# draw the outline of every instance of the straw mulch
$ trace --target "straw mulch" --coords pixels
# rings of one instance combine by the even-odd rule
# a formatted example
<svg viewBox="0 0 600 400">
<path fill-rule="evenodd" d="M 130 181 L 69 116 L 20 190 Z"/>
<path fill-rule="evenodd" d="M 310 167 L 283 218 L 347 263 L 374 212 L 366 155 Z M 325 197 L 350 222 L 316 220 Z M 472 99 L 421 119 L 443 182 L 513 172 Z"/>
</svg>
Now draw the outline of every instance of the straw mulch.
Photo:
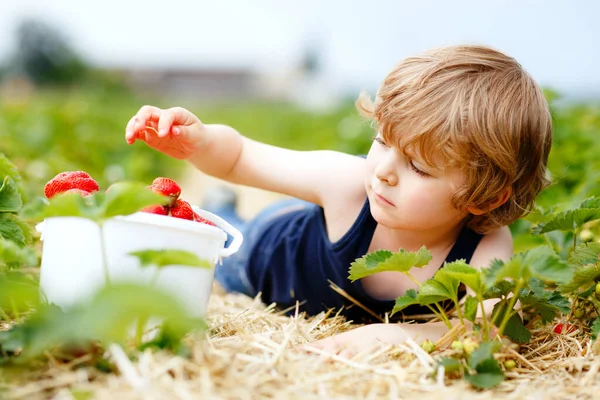
<svg viewBox="0 0 600 400">
<path fill-rule="evenodd" d="M 192 354 L 190 358 L 176 357 L 166 352 L 153 353 L 149 351 L 141 354 L 136 362 L 131 362 L 119 346 L 109 347 L 108 352 L 120 371 L 116 374 L 104 374 L 92 368 L 77 368 L 86 358 L 67 365 L 50 362 L 47 368 L 37 372 L 23 385 L 9 387 L 8 398 L 33 399 L 43 398 L 62 399 L 250 399 L 264 398 L 283 399 L 339 398 L 344 399 L 416 398 L 420 400 L 433 399 L 592 399 L 600 397 L 600 357 L 594 358 L 590 342 L 577 332 L 559 336 L 546 329 L 533 332 L 535 340 L 517 352 L 505 355 L 517 360 L 518 367 L 507 374 L 507 380 L 492 391 L 475 391 L 465 381 L 445 379 L 437 370 L 433 358 L 412 341 L 402 346 L 382 348 L 347 359 L 336 356 L 299 351 L 295 346 L 353 328 L 340 317 L 322 315 L 310 318 L 284 316 L 272 306 L 264 306 L 258 300 L 239 295 L 225 294 L 216 286 L 209 307 L 209 332 L 205 338 L 192 340 Z"/>
</svg>

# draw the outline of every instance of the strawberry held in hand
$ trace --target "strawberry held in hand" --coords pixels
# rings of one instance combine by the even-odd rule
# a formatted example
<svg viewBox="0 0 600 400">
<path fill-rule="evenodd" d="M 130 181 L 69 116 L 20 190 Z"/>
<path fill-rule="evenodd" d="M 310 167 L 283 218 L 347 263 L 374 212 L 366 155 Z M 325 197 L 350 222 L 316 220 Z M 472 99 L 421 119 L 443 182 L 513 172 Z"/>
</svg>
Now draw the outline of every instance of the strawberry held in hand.
<svg viewBox="0 0 600 400">
<path fill-rule="evenodd" d="M 84 196 L 99 191 L 99 185 L 90 175 L 83 171 L 68 171 L 60 173 L 53 178 L 45 185 L 44 192 L 45 196 L 49 199 L 57 194 L 66 192 L 72 189 L 77 189 L 83 192 L 87 192 L 87 194 L 81 193 Z"/>
</svg>

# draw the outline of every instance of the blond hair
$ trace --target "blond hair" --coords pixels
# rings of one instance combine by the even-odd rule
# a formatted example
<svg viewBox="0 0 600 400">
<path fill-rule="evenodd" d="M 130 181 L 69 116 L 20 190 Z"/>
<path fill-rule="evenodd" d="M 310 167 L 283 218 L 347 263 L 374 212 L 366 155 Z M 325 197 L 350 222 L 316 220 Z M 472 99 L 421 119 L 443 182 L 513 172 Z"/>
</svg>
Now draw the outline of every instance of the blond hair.
<svg viewBox="0 0 600 400">
<path fill-rule="evenodd" d="M 546 178 L 546 165 L 552 138 L 552 124 L 548 105 L 541 89 L 516 60 L 488 47 L 478 46 L 453 46 L 433 50 L 404 60 L 394 68 L 381 85 L 374 103 L 364 94 L 357 100 L 357 106 L 362 114 L 376 121 L 378 128 L 386 142 L 399 148 L 405 152 L 410 149 L 418 152 L 429 165 L 435 167 L 435 157 L 441 156 L 446 166 L 457 168 L 465 173 L 466 183 L 455 191 L 452 202 L 457 209 L 476 208 L 488 211 L 507 189 L 511 190 L 510 196 L 504 204 L 481 215 L 469 215 L 467 227 L 483 234 L 494 228 L 510 224 L 530 211 L 538 193 L 550 183 Z"/>
</svg>

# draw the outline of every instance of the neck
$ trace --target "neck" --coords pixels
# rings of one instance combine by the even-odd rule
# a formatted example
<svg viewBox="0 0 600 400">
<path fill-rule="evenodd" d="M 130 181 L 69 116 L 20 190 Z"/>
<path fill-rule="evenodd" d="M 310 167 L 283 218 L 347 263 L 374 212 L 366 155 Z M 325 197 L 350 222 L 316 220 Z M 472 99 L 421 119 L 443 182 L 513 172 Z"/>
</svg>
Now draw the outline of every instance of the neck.
<svg viewBox="0 0 600 400">
<path fill-rule="evenodd" d="M 457 223 L 443 227 L 437 227 L 431 230 L 424 230 L 420 231 L 395 229 L 381 226 L 387 243 L 393 246 L 401 248 L 410 251 L 416 251 L 423 246 L 430 250 L 435 248 L 440 249 L 448 249 L 452 247 L 464 225 L 466 221 L 458 221 Z"/>
</svg>

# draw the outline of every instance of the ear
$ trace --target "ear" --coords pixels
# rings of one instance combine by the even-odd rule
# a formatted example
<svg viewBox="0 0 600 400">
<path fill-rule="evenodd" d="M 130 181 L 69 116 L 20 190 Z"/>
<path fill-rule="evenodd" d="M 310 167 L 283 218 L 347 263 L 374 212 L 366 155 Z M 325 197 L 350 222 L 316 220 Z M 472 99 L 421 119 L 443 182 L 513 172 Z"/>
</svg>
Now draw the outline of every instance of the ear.
<svg viewBox="0 0 600 400">
<path fill-rule="evenodd" d="M 491 211 L 499 207 L 507 201 L 512 193 L 512 188 L 508 186 L 502 193 L 487 209 L 482 209 L 475 207 L 467 207 L 468 212 L 474 215 L 481 215 Z"/>
</svg>

